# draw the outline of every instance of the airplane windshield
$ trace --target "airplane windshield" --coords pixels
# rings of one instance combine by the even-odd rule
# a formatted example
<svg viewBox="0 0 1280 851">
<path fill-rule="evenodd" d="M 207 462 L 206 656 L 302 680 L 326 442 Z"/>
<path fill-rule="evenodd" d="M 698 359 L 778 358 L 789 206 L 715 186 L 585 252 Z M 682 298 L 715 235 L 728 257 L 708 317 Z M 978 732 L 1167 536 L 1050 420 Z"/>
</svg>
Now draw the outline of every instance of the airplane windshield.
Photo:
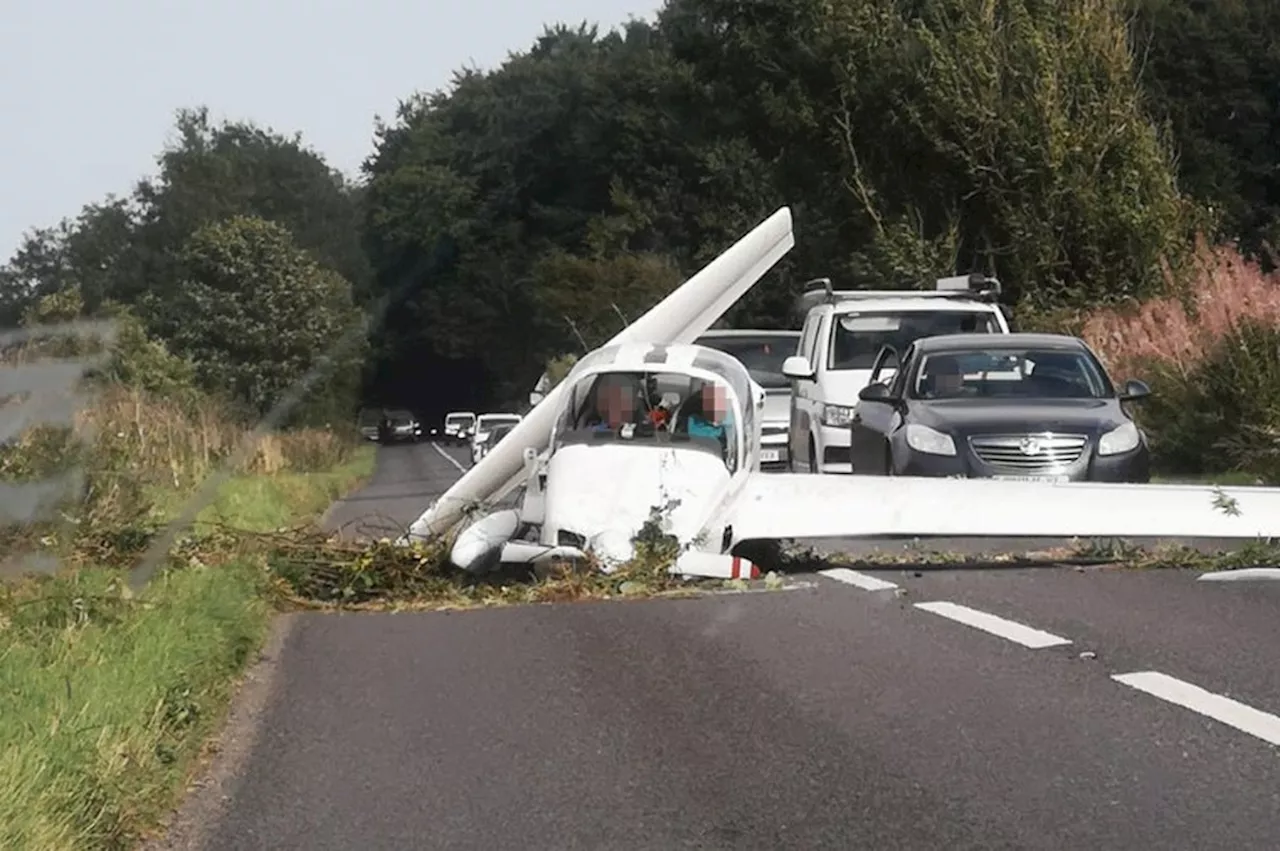
<svg viewBox="0 0 1280 851">
<path fill-rule="evenodd" d="M 608 372 L 585 377 L 575 385 L 570 399 L 562 413 L 556 431 L 556 446 L 579 443 L 591 444 L 620 442 L 643 445 L 663 445 L 702 450 L 716 454 L 733 470 L 737 466 L 738 425 L 734 420 L 732 397 L 725 384 L 672 372 Z"/>
</svg>

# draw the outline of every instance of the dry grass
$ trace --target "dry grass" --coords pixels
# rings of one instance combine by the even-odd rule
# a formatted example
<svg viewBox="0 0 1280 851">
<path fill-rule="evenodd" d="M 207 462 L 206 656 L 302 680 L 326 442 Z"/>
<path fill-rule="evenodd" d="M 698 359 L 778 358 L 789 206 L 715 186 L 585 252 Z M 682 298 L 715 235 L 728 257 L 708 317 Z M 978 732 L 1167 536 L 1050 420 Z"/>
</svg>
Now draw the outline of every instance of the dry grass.
<svg viewBox="0 0 1280 851">
<path fill-rule="evenodd" d="M 247 433 L 246 424 L 230 416 L 212 399 L 189 404 L 180 404 L 123 387 L 112 387 L 101 394 L 81 418 L 80 428 L 110 435 L 115 449 L 127 455 L 128 472 L 142 477 L 148 484 L 163 485 L 183 491 L 204 479 L 214 468 L 224 465 L 241 447 Z M 349 456 L 353 443 L 348 437 L 319 429 L 305 429 L 282 433 L 259 436 L 235 472 L 247 474 L 273 474 L 285 471 L 325 470 Z"/>
<path fill-rule="evenodd" d="M 1153 362 L 1186 377 L 1198 367 L 1219 343 L 1249 320 L 1273 327 L 1280 326 L 1280 272 L 1268 274 L 1255 262 L 1244 257 L 1233 245 L 1212 246 L 1202 237 L 1198 239 L 1184 280 L 1179 282 L 1166 270 L 1170 294 L 1124 309 L 1103 309 L 1087 315 L 1080 334 L 1098 353 L 1110 371 L 1118 377 L 1135 376 Z"/>
</svg>

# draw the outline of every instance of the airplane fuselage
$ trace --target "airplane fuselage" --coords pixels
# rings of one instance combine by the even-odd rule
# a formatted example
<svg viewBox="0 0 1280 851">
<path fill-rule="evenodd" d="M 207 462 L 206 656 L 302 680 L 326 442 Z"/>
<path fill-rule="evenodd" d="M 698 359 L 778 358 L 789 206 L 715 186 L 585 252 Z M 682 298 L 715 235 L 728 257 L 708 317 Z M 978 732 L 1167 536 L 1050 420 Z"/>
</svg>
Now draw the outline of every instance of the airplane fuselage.
<svg viewBox="0 0 1280 851">
<path fill-rule="evenodd" d="M 732 475 L 721 458 L 702 450 L 669 445 L 630 445 L 619 441 L 593 445 L 581 444 L 561 447 L 546 461 L 540 540 L 545 546 L 569 546 L 593 552 L 605 562 L 620 563 L 634 556 L 633 539 L 650 520 L 658 523 L 661 531 L 675 536 L 682 544 L 713 552 L 722 552 L 723 529 L 713 523 L 721 508 L 746 482 L 745 470 Z"/>
</svg>

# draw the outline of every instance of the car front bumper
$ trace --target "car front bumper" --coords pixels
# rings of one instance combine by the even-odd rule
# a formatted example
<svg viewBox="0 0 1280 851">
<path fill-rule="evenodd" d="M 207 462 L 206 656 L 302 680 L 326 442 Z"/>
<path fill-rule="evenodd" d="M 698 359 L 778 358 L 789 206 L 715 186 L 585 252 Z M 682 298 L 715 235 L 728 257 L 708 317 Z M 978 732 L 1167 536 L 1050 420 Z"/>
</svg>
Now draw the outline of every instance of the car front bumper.
<svg viewBox="0 0 1280 851">
<path fill-rule="evenodd" d="M 1077 460 L 1062 467 L 1031 470 L 1010 469 L 987 463 L 977 456 L 962 438 L 955 438 L 957 455 L 938 455 L 919 452 L 901 443 L 893 448 L 893 474 L 899 476 L 979 478 L 1044 481 L 1081 481 L 1123 483 L 1146 483 L 1150 481 L 1150 454 L 1145 444 L 1129 452 L 1106 456 L 1095 455 L 1096 444 L 1092 439 Z"/>
<path fill-rule="evenodd" d="M 760 468 L 765 469 L 788 469 L 789 463 L 788 439 L 785 433 L 777 436 L 773 435 L 762 436 L 760 451 Z"/>
</svg>

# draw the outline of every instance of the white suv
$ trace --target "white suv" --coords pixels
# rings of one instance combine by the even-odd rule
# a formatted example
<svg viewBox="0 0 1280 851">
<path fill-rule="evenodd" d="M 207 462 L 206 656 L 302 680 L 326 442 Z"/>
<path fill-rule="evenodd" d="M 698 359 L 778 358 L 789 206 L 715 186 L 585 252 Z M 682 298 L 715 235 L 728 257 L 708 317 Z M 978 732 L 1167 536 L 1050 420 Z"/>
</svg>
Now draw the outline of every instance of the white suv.
<svg viewBox="0 0 1280 851">
<path fill-rule="evenodd" d="M 901 353 L 916 338 L 958 333 L 1010 333 L 1008 322 L 998 303 L 1000 286 L 997 280 L 977 274 L 939 279 L 933 291 L 833 291 L 830 279 L 818 279 L 823 287 L 806 292 L 801 298 L 801 309 L 807 313 L 797 354 L 784 362 L 782 371 L 792 382 L 789 437 L 791 470 L 815 473 L 853 473 L 850 457 L 851 422 L 860 390 L 867 385 L 878 354 L 886 344 Z M 892 375 L 893 369 L 881 370 L 880 381 Z"/>
<path fill-rule="evenodd" d="M 485 413 L 477 417 L 472 435 L 470 439 L 471 459 L 473 464 L 478 463 L 485 451 L 493 429 L 500 425 L 516 425 L 524 418 L 520 414 L 512 413 Z"/>
</svg>

